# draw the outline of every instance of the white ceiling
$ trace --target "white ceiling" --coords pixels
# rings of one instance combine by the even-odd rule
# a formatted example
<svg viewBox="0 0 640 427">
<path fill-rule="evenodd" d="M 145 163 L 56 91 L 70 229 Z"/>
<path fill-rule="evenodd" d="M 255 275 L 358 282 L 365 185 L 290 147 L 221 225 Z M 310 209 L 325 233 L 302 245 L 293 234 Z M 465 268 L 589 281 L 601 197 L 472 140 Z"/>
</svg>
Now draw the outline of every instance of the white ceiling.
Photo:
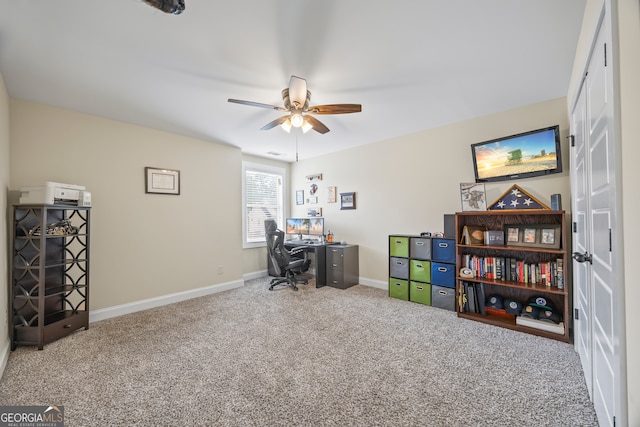
<svg viewBox="0 0 640 427">
<path fill-rule="evenodd" d="M 0 0 L 0 69 L 11 97 L 39 102 L 130 123 L 240 147 L 246 153 L 294 162 L 297 145 L 300 160 L 567 95 L 566 94 L 586 0 L 233 0 L 229 1 L 185 0 L 186 10 L 180 15 L 167 15 L 139 0 Z M 332 130 L 328 134 L 285 132 L 278 127 L 262 132 L 262 126 L 283 114 L 277 111 L 227 103 L 229 97 L 282 106 L 281 90 L 287 86 L 291 75 L 307 78 L 312 104 L 361 103 L 362 113 L 316 116 Z M 282 153 L 278 158 L 268 152 Z"/>
</svg>

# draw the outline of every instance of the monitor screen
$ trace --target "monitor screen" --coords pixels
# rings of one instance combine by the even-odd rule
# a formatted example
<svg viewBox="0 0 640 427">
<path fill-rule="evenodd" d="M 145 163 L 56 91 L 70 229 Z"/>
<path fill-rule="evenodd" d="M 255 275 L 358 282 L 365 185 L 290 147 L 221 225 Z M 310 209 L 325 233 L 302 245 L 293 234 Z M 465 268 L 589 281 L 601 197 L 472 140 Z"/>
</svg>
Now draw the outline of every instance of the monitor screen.
<svg viewBox="0 0 640 427">
<path fill-rule="evenodd" d="M 288 235 L 313 236 L 322 236 L 324 233 L 324 218 L 320 217 L 314 217 L 310 218 L 287 218 L 286 221 L 285 233 Z"/>
</svg>

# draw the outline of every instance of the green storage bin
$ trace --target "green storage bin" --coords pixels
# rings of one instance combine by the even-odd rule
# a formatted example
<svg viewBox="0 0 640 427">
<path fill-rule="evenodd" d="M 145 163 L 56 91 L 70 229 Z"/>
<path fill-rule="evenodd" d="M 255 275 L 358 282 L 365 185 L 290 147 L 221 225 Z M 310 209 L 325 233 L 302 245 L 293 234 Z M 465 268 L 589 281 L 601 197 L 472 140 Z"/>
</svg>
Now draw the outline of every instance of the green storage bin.
<svg viewBox="0 0 640 427">
<path fill-rule="evenodd" d="M 405 236 L 389 236 L 389 253 L 391 257 L 400 257 L 409 258 L 409 237 Z"/>
<path fill-rule="evenodd" d="M 410 279 L 413 280 L 427 283 L 431 282 L 431 265 L 430 261 L 412 259 L 410 262 Z"/>
<path fill-rule="evenodd" d="M 431 296 L 432 292 L 431 289 L 431 285 L 424 283 L 411 281 L 410 284 L 410 292 L 409 290 L 410 301 L 426 305 L 431 305 Z"/>
<path fill-rule="evenodd" d="M 408 281 L 404 280 L 394 279 L 396 278 L 389 278 L 389 296 L 395 298 L 405 300 L 409 300 L 409 285 Z"/>
</svg>

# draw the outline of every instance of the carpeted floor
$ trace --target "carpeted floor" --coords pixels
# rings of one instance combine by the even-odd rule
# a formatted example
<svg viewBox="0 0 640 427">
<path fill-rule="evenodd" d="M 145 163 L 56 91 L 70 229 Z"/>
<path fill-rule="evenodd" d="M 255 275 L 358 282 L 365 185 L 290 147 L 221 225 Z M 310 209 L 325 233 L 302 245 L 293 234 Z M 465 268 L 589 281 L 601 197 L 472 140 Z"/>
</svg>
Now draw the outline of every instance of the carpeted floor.
<svg viewBox="0 0 640 427">
<path fill-rule="evenodd" d="M 525 426 L 597 426 L 596 415 L 589 399 L 578 356 L 571 345 L 457 318 L 453 312 L 389 298 L 384 290 L 359 285 L 345 290 L 300 285 L 298 293 L 287 287 L 268 292 L 268 278 L 251 280 L 242 288 L 94 323 L 90 328 L 45 346 L 43 351 L 21 346 L 11 354 L 0 385 L 0 405 L 65 405 L 65 426 Z"/>
</svg>

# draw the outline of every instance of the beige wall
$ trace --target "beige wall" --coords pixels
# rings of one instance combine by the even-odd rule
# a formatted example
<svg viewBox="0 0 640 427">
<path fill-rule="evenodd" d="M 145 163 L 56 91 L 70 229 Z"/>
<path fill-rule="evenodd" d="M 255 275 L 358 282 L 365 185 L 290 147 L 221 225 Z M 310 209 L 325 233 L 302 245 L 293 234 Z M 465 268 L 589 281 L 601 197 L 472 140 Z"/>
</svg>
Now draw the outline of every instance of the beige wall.
<svg viewBox="0 0 640 427">
<path fill-rule="evenodd" d="M 474 182 L 470 144 L 556 124 L 560 125 L 562 141 L 563 173 L 541 178 L 532 178 L 518 181 L 487 184 L 487 199 L 490 204 L 516 183 L 544 203 L 550 204 L 550 194 L 561 193 L 565 210 L 569 208 L 568 144 L 567 140 L 568 126 L 565 97 L 530 106 L 405 136 L 397 139 L 371 144 L 292 164 L 291 171 L 291 199 L 295 201 L 295 190 L 303 189 L 308 193 L 305 175 L 322 172 L 323 178 L 320 184 L 318 208 L 322 206 L 326 229 L 330 229 L 338 240 L 346 240 L 359 245 L 361 283 L 385 287 L 388 282 L 388 236 L 395 233 L 418 234 L 424 231 L 443 231 L 443 214 L 461 210 L 459 187 L 460 182 Z M 326 203 L 327 186 L 337 186 L 337 192 L 356 192 L 356 210 L 340 210 L 339 203 Z M 292 205 L 293 216 L 305 216 L 308 205 L 300 206 Z"/>
<path fill-rule="evenodd" d="M 50 181 L 83 185 L 92 192 L 91 257 L 91 306 L 94 310 L 170 294 L 241 280 L 243 272 L 241 242 L 241 151 L 236 148 L 100 118 L 39 104 L 11 99 L 11 191 L 26 185 L 37 185 Z M 181 173 L 181 192 L 180 196 L 145 194 L 144 166 L 178 169 Z M 223 274 L 218 274 L 218 265 L 223 265 Z"/>
<path fill-rule="evenodd" d="M 0 376 L 3 371 L 9 351 L 8 304 L 9 274 L 7 269 L 9 252 L 8 243 L 8 220 L 7 216 L 9 211 L 7 202 L 10 176 L 9 161 L 10 153 L 9 108 L 9 99 L 1 73 L 0 76 L 0 279 L 0 322 Z"/>
</svg>

